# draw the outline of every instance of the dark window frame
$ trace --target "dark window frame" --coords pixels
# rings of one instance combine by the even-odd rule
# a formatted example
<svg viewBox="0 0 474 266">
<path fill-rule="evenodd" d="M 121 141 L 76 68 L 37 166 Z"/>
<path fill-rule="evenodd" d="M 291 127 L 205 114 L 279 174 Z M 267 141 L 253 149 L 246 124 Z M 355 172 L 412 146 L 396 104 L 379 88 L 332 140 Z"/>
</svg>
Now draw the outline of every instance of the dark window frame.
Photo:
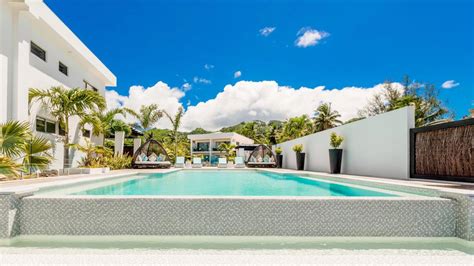
<svg viewBox="0 0 474 266">
<path fill-rule="evenodd" d="M 84 88 L 86 89 L 90 89 L 96 92 L 98 92 L 98 89 L 90 83 L 88 81 L 84 80 L 83 79 L 84 83 Z"/>
<path fill-rule="evenodd" d="M 53 134 L 56 134 L 56 122 L 53 121 L 39 116 L 37 116 L 35 120 L 35 130 L 38 132 Z M 41 125 L 40 127 L 39 123 L 40 121 Z"/>
<path fill-rule="evenodd" d="M 59 72 L 63 73 L 64 75 L 68 76 L 68 66 L 63 63 L 60 61 L 59 60 L 58 67 Z"/>
<path fill-rule="evenodd" d="M 91 131 L 92 130 L 84 129 L 82 131 L 82 136 L 87 138 L 91 138 Z"/>
<path fill-rule="evenodd" d="M 30 52 L 42 60 L 46 62 L 47 62 L 47 54 L 46 50 L 45 50 L 38 45 L 32 41 L 30 43 Z"/>
</svg>

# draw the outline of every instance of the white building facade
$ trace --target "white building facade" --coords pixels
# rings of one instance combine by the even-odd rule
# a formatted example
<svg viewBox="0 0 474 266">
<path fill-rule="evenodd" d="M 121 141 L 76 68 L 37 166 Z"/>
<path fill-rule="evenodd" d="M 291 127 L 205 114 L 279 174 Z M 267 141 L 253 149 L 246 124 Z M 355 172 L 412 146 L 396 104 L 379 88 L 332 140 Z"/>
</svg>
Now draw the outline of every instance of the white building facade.
<svg viewBox="0 0 474 266">
<path fill-rule="evenodd" d="M 5 122 L 10 120 L 29 121 L 33 131 L 51 140 L 54 146 L 53 154 L 55 159 L 51 168 L 62 168 L 64 147 L 61 142 L 62 138 L 58 123 L 48 112 L 38 104 L 29 108 L 28 103 L 28 92 L 30 88 L 48 89 L 54 86 L 62 86 L 66 88 L 81 88 L 93 90 L 104 96 L 106 86 L 116 86 L 116 77 L 45 4 L 42 0 L 0 0 L 0 122 Z M 83 130 L 78 127 L 79 118 L 74 116 L 70 118 L 70 142 L 79 143 L 88 138 L 93 142 L 100 143 L 101 137 L 92 136 L 90 130 Z M 77 153 L 72 153 L 70 157 L 72 166 L 76 165 L 81 156 Z"/>
<path fill-rule="evenodd" d="M 190 140 L 190 147 L 191 157 L 196 157 L 194 156 L 202 157 L 204 163 L 211 165 L 216 165 L 219 157 L 223 155 L 223 154 L 219 149 L 220 144 L 224 143 L 233 144 L 237 146 L 247 144 L 253 144 L 254 140 L 233 132 L 215 132 L 217 133 L 200 134 L 196 134 L 188 135 L 188 139 Z"/>
</svg>

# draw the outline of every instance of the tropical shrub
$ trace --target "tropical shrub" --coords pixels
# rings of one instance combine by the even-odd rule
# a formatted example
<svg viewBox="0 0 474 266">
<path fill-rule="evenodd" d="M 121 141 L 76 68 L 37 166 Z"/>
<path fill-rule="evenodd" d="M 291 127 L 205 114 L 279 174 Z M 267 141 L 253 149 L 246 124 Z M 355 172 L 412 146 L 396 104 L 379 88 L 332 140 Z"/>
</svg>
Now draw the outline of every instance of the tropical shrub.
<svg viewBox="0 0 474 266">
<path fill-rule="evenodd" d="M 301 153 L 303 150 L 303 145 L 301 144 L 297 144 L 292 147 L 293 151 L 297 153 Z"/>
<path fill-rule="evenodd" d="M 46 139 L 33 135 L 29 127 L 29 123 L 25 122 L 9 121 L 8 122 L 0 124 L 0 174 L 10 177 L 18 176 L 20 171 L 30 173 L 30 174 L 37 170 L 46 169 L 52 160 L 52 157 L 49 152 L 52 147 L 51 143 Z"/>
<path fill-rule="evenodd" d="M 283 151 L 281 147 L 277 147 L 275 150 L 275 153 L 278 155 L 280 155 L 282 152 Z"/>
<path fill-rule="evenodd" d="M 334 132 L 332 132 L 330 136 L 330 146 L 336 149 L 341 145 L 344 140 L 344 138 L 342 136 L 338 135 Z"/>
<path fill-rule="evenodd" d="M 126 169 L 131 168 L 132 158 L 131 156 L 114 154 L 113 156 L 104 157 L 105 167 L 110 167 L 111 170 Z"/>
</svg>

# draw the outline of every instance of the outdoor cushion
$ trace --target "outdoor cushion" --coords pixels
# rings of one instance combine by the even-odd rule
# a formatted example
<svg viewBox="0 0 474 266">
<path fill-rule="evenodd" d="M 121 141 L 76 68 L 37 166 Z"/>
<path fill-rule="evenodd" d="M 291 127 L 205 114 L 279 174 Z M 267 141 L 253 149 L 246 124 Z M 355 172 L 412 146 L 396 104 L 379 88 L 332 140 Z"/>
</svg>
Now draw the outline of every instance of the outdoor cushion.
<svg viewBox="0 0 474 266">
<path fill-rule="evenodd" d="M 176 160 L 176 164 L 184 164 L 184 162 L 185 158 L 183 157 L 177 157 Z"/>
<path fill-rule="evenodd" d="M 158 156 L 157 158 L 156 154 L 152 153 L 148 158 L 148 159 L 150 162 L 154 162 L 157 161 Z"/>
</svg>

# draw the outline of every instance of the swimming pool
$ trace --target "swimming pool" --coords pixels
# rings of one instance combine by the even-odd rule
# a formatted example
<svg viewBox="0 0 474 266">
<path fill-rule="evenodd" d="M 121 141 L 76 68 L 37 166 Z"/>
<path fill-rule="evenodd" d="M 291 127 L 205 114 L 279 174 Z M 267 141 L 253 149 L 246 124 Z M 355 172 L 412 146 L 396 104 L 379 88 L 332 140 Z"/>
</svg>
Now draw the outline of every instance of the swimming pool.
<svg viewBox="0 0 474 266">
<path fill-rule="evenodd" d="M 75 195 L 166 195 L 193 196 L 335 196 L 358 197 L 393 197 L 396 195 L 356 186 L 335 183 L 302 177 L 295 175 L 281 174 L 259 171 L 234 171 L 218 170 L 214 171 L 204 170 L 186 170 L 163 174 L 158 173 L 145 175 L 138 175 L 134 178 L 121 182 L 78 191 L 70 194 Z"/>
</svg>

